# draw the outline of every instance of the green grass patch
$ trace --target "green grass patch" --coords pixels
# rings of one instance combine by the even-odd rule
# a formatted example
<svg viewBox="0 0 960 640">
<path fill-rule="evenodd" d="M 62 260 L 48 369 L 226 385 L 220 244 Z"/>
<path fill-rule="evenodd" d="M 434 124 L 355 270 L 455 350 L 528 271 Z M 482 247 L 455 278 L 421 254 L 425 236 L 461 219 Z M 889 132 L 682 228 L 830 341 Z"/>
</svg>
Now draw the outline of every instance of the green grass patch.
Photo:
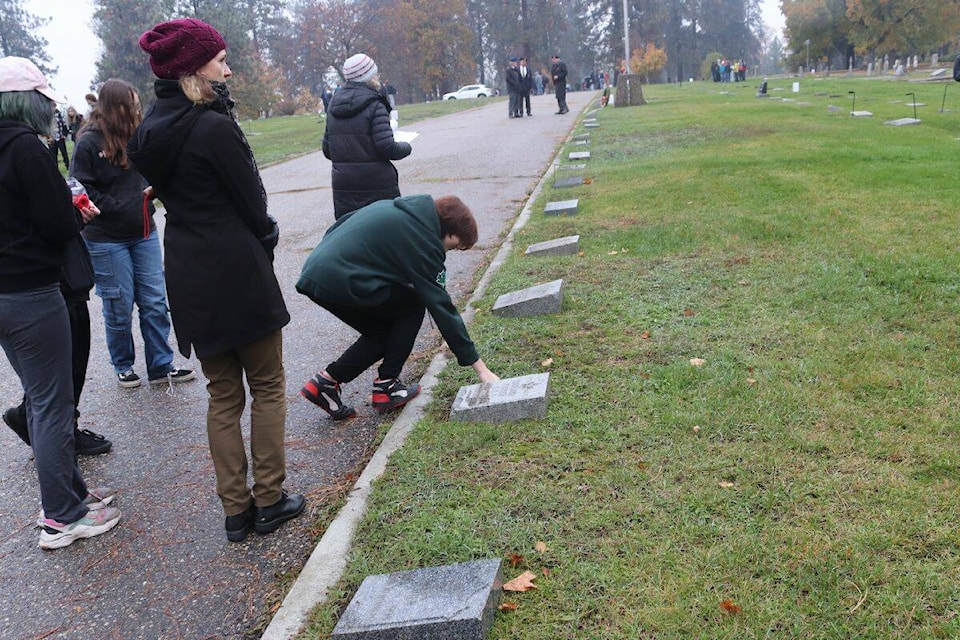
<svg viewBox="0 0 960 640">
<path fill-rule="evenodd" d="M 646 107 L 602 110 L 591 136 L 590 185 L 555 192 L 548 187 L 483 299 L 470 330 L 486 362 L 503 377 L 539 372 L 550 358 L 552 395 L 547 419 L 502 425 L 452 423 L 446 418 L 458 386 L 474 382 L 468 368 L 445 371 L 428 419 L 420 423 L 378 484 L 345 575 L 301 638 L 324 638 L 365 575 L 482 558 L 522 556 L 518 566 L 505 565 L 508 579 L 527 569 L 537 574 L 538 590 L 504 596 L 519 608 L 497 614 L 491 638 L 529 640 L 655 638 L 952 638 L 960 635 L 960 533 L 957 367 L 960 199 L 956 181 L 960 113 L 938 113 L 944 85 L 832 78 L 802 82 L 803 93 L 792 94 L 789 80 L 770 82 L 771 99 L 756 99 L 754 86 L 702 84 L 645 87 Z M 567 282 L 563 313 L 538 318 L 502 319 L 488 313 L 498 294 L 561 277 Z M 530 243 L 579 232 L 582 256 L 534 259 L 521 255 Z M 580 216 L 554 219 L 539 215 L 547 201 L 580 197 Z M 909 90 L 924 104 L 921 127 L 884 127 L 883 120 L 911 116 Z M 850 91 L 857 91 L 857 108 L 875 112 L 871 119 L 850 118 Z"/>
<path fill-rule="evenodd" d="M 247 120 L 240 123 L 256 156 L 258 164 L 262 167 L 320 150 L 325 127 L 325 117 L 314 114 L 275 117 L 261 120 Z M 419 121 L 482 106 L 493 101 L 502 101 L 506 98 L 490 98 L 486 99 L 441 101 L 398 106 L 400 127 L 406 129 L 412 124 Z"/>
</svg>

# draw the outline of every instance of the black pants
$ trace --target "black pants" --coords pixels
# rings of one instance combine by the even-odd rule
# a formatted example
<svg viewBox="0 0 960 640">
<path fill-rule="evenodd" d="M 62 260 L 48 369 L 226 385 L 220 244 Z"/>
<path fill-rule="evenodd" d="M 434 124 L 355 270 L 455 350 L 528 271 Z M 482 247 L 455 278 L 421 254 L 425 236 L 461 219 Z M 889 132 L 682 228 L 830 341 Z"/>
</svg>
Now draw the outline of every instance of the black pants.
<svg viewBox="0 0 960 640">
<path fill-rule="evenodd" d="M 555 86 L 555 91 L 556 97 L 558 104 L 558 109 L 560 112 L 564 112 L 568 111 L 568 109 L 565 98 L 566 94 L 566 87 L 564 83 L 560 83 Z"/>
<path fill-rule="evenodd" d="M 531 116 L 531 108 L 530 91 L 524 91 L 520 93 L 520 101 L 518 105 L 518 111 L 522 113 L 525 105 L 526 114 Z"/>
<path fill-rule="evenodd" d="M 324 301 L 316 301 L 331 313 L 362 335 L 338 359 L 327 366 L 326 370 L 337 382 L 346 383 L 352 381 L 372 365 L 382 359 L 378 372 L 380 379 L 395 378 L 399 376 L 405 363 L 411 352 L 424 317 L 425 307 L 411 286 L 393 285 L 388 300 L 375 307 L 348 306 Z"/>
<path fill-rule="evenodd" d="M 74 414 L 75 418 L 79 418 L 79 403 L 87 371 L 91 341 L 90 319 L 86 300 L 79 300 L 73 301 L 67 300 L 66 305 L 69 321 L 71 337 L 71 351 L 72 365 L 71 369 L 73 386 L 74 405 L 75 409 Z M 15 408 L 20 418 L 19 424 L 27 424 L 26 406 L 24 400 Z M 28 433 L 15 430 L 24 442 L 30 445 Z"/>
<path fill-rule="evenodd" d="M 55 161 L 57 160 L 58 152 L 62 157 L 66 169 L 69 170 L 69 158 L 65 138 L 61 137 L 59 140 L 51 142 L 48 148 L 53 156 Z"/>
<path fill-rule="evenodd" d="M 508 92 L 508 102 L 509 116 L 514 117 L 521 114 L 520 97 L 518 93 L 512 90 Z"/>
</svg>

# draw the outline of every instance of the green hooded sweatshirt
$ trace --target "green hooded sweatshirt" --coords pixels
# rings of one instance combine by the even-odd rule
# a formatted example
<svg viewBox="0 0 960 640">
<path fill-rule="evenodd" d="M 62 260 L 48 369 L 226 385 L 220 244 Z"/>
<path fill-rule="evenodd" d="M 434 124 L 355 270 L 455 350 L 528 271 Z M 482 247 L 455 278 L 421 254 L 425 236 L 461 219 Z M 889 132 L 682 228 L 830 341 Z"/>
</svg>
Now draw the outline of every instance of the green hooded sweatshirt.
<svg viewBox="0 0 960 640">
<path fill-rule="evenodd" d="M 471 365 L 480 359 L 461 317 L 445 288 L 446 274 L 444 248 L 439 219 L 433 199 L 426 194 L 379 201 L 343 216 L 328 230 L 321 242 L 308 257 L 296 286 L 296 290 L 322 306 L 324 301 L 341 305 L 371 308 L 383 303 L 388 299 L 391 288 L 396 285 L 411 285 L 436 324 L 461 366 Z"/>
</svg>

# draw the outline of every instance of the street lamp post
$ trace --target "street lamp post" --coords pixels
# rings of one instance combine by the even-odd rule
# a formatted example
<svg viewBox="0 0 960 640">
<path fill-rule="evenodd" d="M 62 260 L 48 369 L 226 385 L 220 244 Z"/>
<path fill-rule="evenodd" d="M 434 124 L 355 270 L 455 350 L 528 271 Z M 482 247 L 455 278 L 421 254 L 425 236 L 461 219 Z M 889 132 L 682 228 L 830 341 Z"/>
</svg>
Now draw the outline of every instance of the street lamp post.
<svg viewBox="0 0 960 640">
<path fill-rule="evenodd" d="M 806 69 L 809 73 L 810 68 L 809 61 L 810 57 L 809 56 L 809 49 L 810 41 L 808 38 L 806 41 L 805 39 L 806 51 Z"/>
</svg>

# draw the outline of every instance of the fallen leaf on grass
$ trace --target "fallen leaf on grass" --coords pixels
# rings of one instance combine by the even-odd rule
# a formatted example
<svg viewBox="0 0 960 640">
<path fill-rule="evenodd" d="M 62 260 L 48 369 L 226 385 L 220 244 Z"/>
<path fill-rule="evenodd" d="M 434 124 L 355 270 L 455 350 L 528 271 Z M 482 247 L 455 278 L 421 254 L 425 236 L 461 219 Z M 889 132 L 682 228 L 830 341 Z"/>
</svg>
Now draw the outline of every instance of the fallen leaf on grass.
<svg viewBox="0 0 960 640">
<path fill-rule="evenodd" d="M 592 184 L 593 180 L 592 178 L 585 178 L 584 180 L 584 184 Z"/>
<path fill-rule="evenodd" d="M 730 481 L 720 481 L 718 485 L 722 488 L 731 488 L 735 486 L 735 483 Z"/>
<path fill-rule="evenodd" d="M 553 357 L 549 357 L 540 363 L 542 367 L 547 367 L 551 366 L 553 362 Z"/>
<path fill-rule="evenodd" d="M 505 591 L 524 592 L 538 587 L 532 582 L 536 577 L 531 571 L 525 571 L 525 572 L 513 579 L 503 585 L 503 590 Z"/>
<path fill-rule="evenodd" d="M 618 251 L 615 250 L 608 252 L 607 256 L 608 255 L 617 255 L 618 253 Z"/>
<path fill-rule="evenodd" d="M 521 555 L 513 553 L 508 555 L 507 559 L 510 563 L 512 567 L 516 568 L 517 567 L 524 562 L 525 558 Z"/>
<path fill-rule="evenodd" d="M 544 553 L 547 551 L 547 547 L 546 543 L 542 541 L 538 541 L 535 545 L 535 550 L 539 553 Z"/>
<path fill-rule="evenodd" d="M 645 339 L 643 340 L 649 339 L 651 334 L 647 329 L 640 334 L 641 339 Z"/>
<path fill-rule="evenodd" d="M 687 317 L 691 317 L 695 315 L 695 313 L 692 309 L 688 308 L 684 308 L 683 315 Z"/>
<path fill-rule="evenodd" d="M 542 572 L 545 577 L 547 577 L 551 574 L 551 570 L 548 568 L 544 568 L 543 567 Z"/>
<path fill-rule="evenodd" d="M 519 607 L 516 603 L 505 601 L 498 606 L 499 611 L 514 611 Z"/>
<path fill-rule="evenodd" d="M 701 428 L 699 425 L 695 425 L 692 429 L 695 434 L 699 432 Z"/>
<path fill-rule="evenodd" d="M 705 360 L 701 358 L 691 358 L 690 360 L 690 364 L 697 367 L 701 367 L 705 364 Z"/>
<path fill-rule="evenodd" d="M 720 609 L 726 613 L 732 615 L 738 614 L 742 611 L 741 607 L 731 600 L 729 599 L 724 599 L 720 604 Z"/>
<path fill-rule="evenodd" d="M 583 251 L 581 251 L 577 253 L 578 257 L 583 257 L 585 256 L 585 252 Z"/>
<path fill-rule="evenodd" d="M 746 378 L 746 382 L 750 385 L 752 385 L 756 383 L 757 382 L 756 379 L 752 378 Z"/>
</svg>

